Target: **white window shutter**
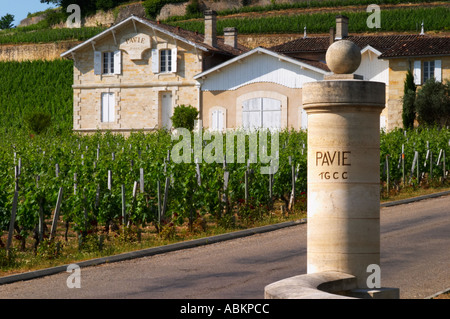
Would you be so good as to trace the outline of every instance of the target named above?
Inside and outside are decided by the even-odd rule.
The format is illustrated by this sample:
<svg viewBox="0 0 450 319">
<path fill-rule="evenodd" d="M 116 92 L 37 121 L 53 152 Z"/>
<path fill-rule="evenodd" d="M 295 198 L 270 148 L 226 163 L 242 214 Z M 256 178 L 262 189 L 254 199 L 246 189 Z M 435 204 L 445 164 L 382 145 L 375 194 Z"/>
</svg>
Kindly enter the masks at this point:
<svg viewBox="0 0 450 319">
<path fill-rule="evenodd" d="M 155 74 L 159 73 L 159 51 L 156 49 L 152 49 L 152 72 Z"/>
<path fill-rule="evenodd" d="M 95 51 L 94 54 L 94 74 L 97 75 L 101 75 L 102 67 L 102 52 L 98 51 Z"/>
<path fill-rule="evenodd" d="M 211 115 L 212 117 L 212 121 L 211 126 L 213 127 L 211 127 L 213 131 L 214 131 L 218 130 L 218 112 L 220 112 L 216 110 L 214 111 L 213 111 Z"/>
<path fill-rule="evenodd" d="M 414 83 L 417 85 L 421 85 L 421 61 L 414 61 L 414 69 L 413 73 L 414 77 Z"/>
<path fill-rule="evenodd" d="M 108 109 L 109 118 L 109 122 L 114 122 L 115 120 L 115 94 L 113 93 L 109 93 L 109 100 L 108 105 L 109 111 Z"/>
<path fill-rule="evenodd" d="M 174 48 L 171 50 L 172 54 L 172 72 L 175 73 L 177 72 L 177 48 Z"/>
<path fill-rule="evenodd" d="M 442 82 L 442 73 L 441 60 L 435 60 L 435 68 L 434 72 L 435 76 L 435 80 L 439 82 Z"/>
<path fill-rule="evenodd" d="M 102 98 L 101 104 L 102 102 L 101 109 L 101 121 L 105 123 L 110 122 L 114 122 L 115 120 L 115 94 L 113 93 L 102 93 L 101 100 Z"/>
<path fill-rule="evenodd" d="M 218 129 L 219 131 L 223 131 L 224 127 L 224 112 L 220 110 L 216 111 L 218 112 L 218 120 L 217 118 L 218 125 Z"/>
<path fill-rule="evenodd" d="M 122 71 L 122 55 L 120 50 L 118 50 L 114 52 L 114 74 L 116 74 L 120 75 Z"/>
<path fill-rule="evenodd" d="M 101 99 L 102 97 L 101 104 L 101 122 L 107 122 L 108 120 L 108 97 L 106 93 L 102 93 Z"/>
</svg>

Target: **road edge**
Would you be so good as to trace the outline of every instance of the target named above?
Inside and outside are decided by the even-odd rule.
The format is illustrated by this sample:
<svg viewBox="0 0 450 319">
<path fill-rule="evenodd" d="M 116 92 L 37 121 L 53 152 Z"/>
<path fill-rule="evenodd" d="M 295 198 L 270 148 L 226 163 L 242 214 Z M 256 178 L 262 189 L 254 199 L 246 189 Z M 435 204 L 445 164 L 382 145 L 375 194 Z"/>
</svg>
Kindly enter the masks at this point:
<svg viewBox="0 0 450 319">
<path fill-rule="evenodd" d="M 137 258 L 147 257 L 170 252 L 179 250 L 192 248 L 249 236 L 303 224 L 307 222 L 306 218 L 298 220 L 285 222 L 238 231 L 187 241 L 130 252 L 78 262 L 75 264 L 82 268 L 96 266 L 104 264 L 129 260 Z M 7 276 L 0 277 L 0 286 L 20 281 L 24 281 L 52 275 L 67 271 L 68 264 L 59 266 Z M 450 191 L 440 192 L 396 201 L 381 203 L 380 207 L 389 207 L 417 202 L 422 200 L 435 198 L 450 195 Z"/>
</svg>

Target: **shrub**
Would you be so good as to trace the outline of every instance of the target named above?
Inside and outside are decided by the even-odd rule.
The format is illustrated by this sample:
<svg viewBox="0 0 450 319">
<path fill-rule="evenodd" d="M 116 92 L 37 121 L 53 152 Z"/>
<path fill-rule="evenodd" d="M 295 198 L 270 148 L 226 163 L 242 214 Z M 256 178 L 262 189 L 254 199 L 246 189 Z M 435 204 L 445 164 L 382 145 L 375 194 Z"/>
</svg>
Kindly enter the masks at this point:
<svg viewBox="0 0 450 319">
<path fill-rule="evenodd" d="M 197 14 L 201 12 L 201 7 L 200 9 L 199 1 L 197 0 L 191 0 L 191 2 L 187 5 L 186 10 L 186 14 L 189 15 L 193 15 Z"/>
<path fill-rule="evenodd" d="M 415 103 L 416 110 L 418 114 L 418 120 L 420 124 L 431 126 L 437 125 L 443 127 L 450 125 L 450 82 L 442 83 L 437 81 L 433 78 L 430 78 L 418 91 Z"/>
<path fill-rule="evenodd" d="M 36 134 L 40 134 L 46 131 L 51 125 L 51 115 L 47 113 L 43 112 L 35 112 L 29 114 L 25 116 L 24 120 L 27 128 L 32 132 Z"/>
<path fill-rule="evenodd" d="M 403 122 L 403 127 L 406 129 L 411 129 L 414 127 L 415 113 L 415 107 L 414 107 L 416 92 L 416 87 L 414 81 L 414 77 L 411 71 L 412 70 L 408 70 L 405 81 L 404 85 L 403 108 L 402 116 Z"/>
<path fill-rule="evenodd" d="M 162 8 L 166 3 L 166 1 L 164 0 L 148 0 L 144 1 L 144 7 L 147 15 L 151 18 L 156 18 Z"/>
<path fill-rule="evenodd" d="M 187 105 L 180 105 L 176 107 L 175 107 L 173 115 L 171 119 L 173 124 L 173 127 L 177 128 L 181 128 L 182 127 L 188 129 L 192 131 L 194 128 L 195 122 L 198 118 L 199 112 L 196 108 L 190 105 L 186 106 Z"/>
</svg>

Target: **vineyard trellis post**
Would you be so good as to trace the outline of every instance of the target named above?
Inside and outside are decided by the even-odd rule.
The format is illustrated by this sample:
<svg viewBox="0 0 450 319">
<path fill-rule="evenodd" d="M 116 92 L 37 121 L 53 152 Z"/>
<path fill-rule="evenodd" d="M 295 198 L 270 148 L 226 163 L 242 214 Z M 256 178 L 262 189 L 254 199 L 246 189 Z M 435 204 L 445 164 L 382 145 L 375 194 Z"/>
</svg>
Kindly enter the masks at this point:
<svg viewBox="0 0 450 319">
<path fill-rule="evenodd" d="M 142 168 L 140 168 L 140 192 L 143 193 L 144 193 L 144 169 Z"/>
<path fill-rule="evenodd" d="M 162 206 L 161 199 L 161 187 L 159 179 L 157 182 L 157 206 L 158 204 L 157 211 L 158 215 L 157 218 L 158 226 L 161 222 L 162 210 L 161 204 Z"/>
<path fill-rule="evenodd" d="M 402 144 L 401 162 L 402 168 L 402 181 L 404 187 L 405 184 L 405 157 L 404 148 L 404 144 Z"/>
<path fill-rule="evenodd" d="M 12 239 L 14 232 L 14 228 L 16 217 L 17 208 L 18 196 L 18 191 L 16 190 L 14 194 L 11 216 L 9 226 L 9 230 L 7 242 L 6 247 L 6 253 L 9 258 L 10 255 L 10 248 L 12 243 Z"/>
<path fill-rule="evenodd" d="M 444 149 L 443 151 L 443 182 L 445 182 L 446 178 L 446 154 Z"/>
<path fill-rule="evenodd" d="M 58 196 L 55 210 L 53 218 L 52 226 L 49 239 L 52 240 L 54 237 L 56 233 L 57 224 L 59 217 L 60 210 L 62 199 L 63 191 L 63 187 L 60 187 L 58 194 Z"/>
<path fill-rule="evenodd" d="M 291 156 L 289 156 L 289 163 L 291 167 L 291 183 L 292 185 L 290 198 L 289 202 L 289 206 L 288 208 L 290 211 L 294 209 L 295 203 L 295 184 L 296 178 L 295 165 L 293 161 Z"/>
<path fill-rule="evenodd" d="M 389 198 L 390 184 L 390 179 L 389 162 L 389 155 L 386 155 L 386 183 L 387 195 Z"/>
<path fill-rule="evenodd" d="M 122 219 L 123 229 L 125 230 L 127 223 L 126 205 L 125 198 L 125 185 L 123 184 L 121 184 L 121 191 L 122 209 Z"/>
</svg>

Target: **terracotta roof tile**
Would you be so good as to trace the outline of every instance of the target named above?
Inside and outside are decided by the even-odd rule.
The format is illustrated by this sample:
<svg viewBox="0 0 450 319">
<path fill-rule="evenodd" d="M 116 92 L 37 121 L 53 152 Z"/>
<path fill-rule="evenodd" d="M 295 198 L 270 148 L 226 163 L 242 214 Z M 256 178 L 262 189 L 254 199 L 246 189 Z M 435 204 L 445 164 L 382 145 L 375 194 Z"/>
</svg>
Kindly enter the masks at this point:
<svg viewBox="0 0 450 319">
<path fill-rule="evenodd" d="M 406 56 L 425 56 L 446 55 L 450 55 L 450 37 L 431 37 L 424 36 L 411 40 L 409 40 L 396 43 L 383 53 L 380 57 L 381 58 L 405 57 Z"/>
<path fill-rule="evenodd" d="M 237 48 L 224 44 L 224 39 L 219 37 L 217 39 L 217 46 L 213 47 L 208 45 L 204 42 L 204 35 L 199 33 L 186 30 L 179 27 L 164 24 L 155 22 L 155 21 L 144 18 L 140 18 L 150 23 L 151 23 L 170 32 L 186 39 L 204 47 L 211 51 L 213 51 L 227 55 L 236 56 L 249 51 L 249 48 L 242 45 L 238 44 Z"/>
<path fill-rule="evenodd" d="M 312 52 L 326 52 L 330 44 L 329 38 L 327 35 L 322 37 L 313 37 L 301 38 L 279 45 L 269 48 L 272 50 L 277 52 L 289 54 L 289 53 Z M 383 53 L 399 42 L 414 40 L 420 37 L 419 35 L 385 35 L 379 36 L 373 35 L 375 36 L 349 36 L 347 39 L 352 41 L 362 49 L 368 45 L 369 45 Z"/>
</svg>

